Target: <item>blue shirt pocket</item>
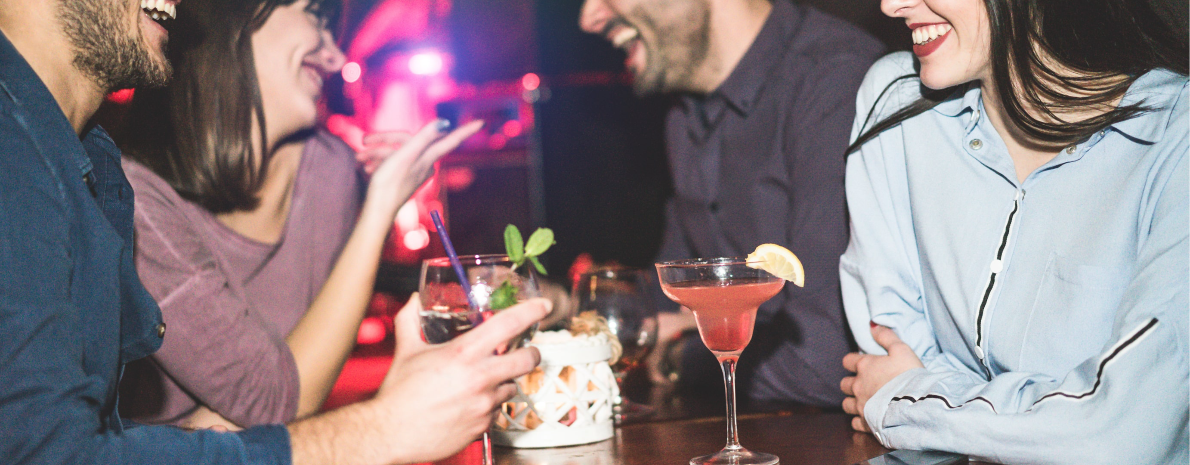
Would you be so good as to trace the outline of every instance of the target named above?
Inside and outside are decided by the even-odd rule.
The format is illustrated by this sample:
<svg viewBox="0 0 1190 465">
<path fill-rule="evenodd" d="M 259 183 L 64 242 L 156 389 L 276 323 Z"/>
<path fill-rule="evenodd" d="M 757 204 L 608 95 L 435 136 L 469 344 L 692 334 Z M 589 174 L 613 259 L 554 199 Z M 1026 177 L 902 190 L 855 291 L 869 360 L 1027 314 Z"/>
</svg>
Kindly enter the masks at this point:
<svg viewBox="0 0 1190 465">
<path fill-rule="evenodd" d="M 1019 366 L 1023 371 L 1049 374 L 1059 379 L 1085 360 L 1101 353 L 1111 334 L 1116 312 L 1131 275 L 1131 267 L 1119 264 L 1103 265 L 1081 264 L 1070 258 L 1054 254 L 1050 259 L 1043 274 L 1036 298 L 1030 313 L 1022 348 Z"/>
</svg>

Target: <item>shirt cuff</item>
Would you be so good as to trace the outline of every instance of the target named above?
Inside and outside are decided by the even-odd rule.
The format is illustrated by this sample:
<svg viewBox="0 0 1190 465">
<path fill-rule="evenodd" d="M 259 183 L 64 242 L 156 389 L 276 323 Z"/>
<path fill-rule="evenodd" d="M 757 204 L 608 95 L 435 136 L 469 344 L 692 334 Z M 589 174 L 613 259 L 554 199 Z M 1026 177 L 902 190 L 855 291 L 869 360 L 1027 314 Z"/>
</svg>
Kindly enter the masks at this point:
<svg viewBox="0 0 1190 465">
<path fill-rule="evenodd" d="M 292 456 L 290 438 L 287 428 L 283 425 L 264 425 L 246 429 L 236 433 L 243 442 L 248 465 L 292 465 Z"/>
<path fill-rule="evenodd" d="M 865 404 L 863 416 L 873 434 L 885 447 L 893 448 L 883 434 L 884 418 L 894 396 L 901 391 L 917 376 L 929 372 L 924 368 L 917 368 L 905 372 L 892 379 L 877 391 Z"/>
</svg>

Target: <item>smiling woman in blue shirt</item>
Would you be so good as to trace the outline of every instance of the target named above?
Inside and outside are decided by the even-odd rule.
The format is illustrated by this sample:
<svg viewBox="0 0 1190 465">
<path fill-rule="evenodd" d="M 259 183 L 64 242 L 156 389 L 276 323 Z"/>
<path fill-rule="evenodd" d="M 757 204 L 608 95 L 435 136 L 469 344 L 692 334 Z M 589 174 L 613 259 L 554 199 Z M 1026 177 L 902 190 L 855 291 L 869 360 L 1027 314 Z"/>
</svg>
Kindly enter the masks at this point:
<svg viewBox="0 0 1190 465">
<path fill-rule="evenodd" d="M 871 431 L 887 447 L 952 451 L 1002 463 L 1186 463 L 1188 434 L 1187 295 L 1190 286 L 1188 197 L 1187 38 L 1171 33 L 1144 1 L 883 0 L 884 13 L 905 20 L 914 39 L 913 53 L 890 54 L 872 67 L 860 88 L 845 181 L 853 235 L 839 267 L 848 322 L 863 353 L 849 354 L 842 363 L 855 374 L 840 383 L 856 430 Z"/>
</svg>

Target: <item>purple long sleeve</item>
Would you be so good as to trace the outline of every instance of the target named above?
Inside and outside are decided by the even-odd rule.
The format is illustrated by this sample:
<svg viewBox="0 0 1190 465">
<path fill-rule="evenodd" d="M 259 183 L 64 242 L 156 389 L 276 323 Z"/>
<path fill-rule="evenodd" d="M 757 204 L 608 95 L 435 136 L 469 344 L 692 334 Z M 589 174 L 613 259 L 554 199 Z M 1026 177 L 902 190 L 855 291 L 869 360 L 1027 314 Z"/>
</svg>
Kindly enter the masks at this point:
<svg viewBox="0 0 1190 465">
<path fill-rule="evenodd" d="M 300 393 L 297 366 L 284 339 L 297 324 L 321 288 L 352 229 L 360 206 L 360 183 L 351 149 L 331 135 L 321 134 L 308 141 L 295 182 L 290 214 L 280 241 L 267 245 L 241 236 L 217 221 L 209 212 L 179 196 L 165 181 L 137 162 L 125 161 L 124 166 L 135 192 L 136 264 L 143 283 L 159 304 L 169 330 L 161 349 L 149 359 L 129 366 L 122 389 L 129 395 L 121 409 L 138 421 L 153 423 L 177 423 L 202 404 L 241 426 L 288 422 L 295 417 Z"/>
</svg>

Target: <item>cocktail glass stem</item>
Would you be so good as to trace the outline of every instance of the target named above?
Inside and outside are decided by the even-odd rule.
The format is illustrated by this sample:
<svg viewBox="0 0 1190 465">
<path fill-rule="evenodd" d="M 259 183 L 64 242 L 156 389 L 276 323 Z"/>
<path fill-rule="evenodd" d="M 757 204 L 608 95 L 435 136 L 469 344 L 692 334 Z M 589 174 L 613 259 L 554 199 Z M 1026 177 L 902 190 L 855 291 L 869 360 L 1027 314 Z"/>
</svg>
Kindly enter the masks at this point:
<svg viewBox="0 0 1190 465">
<path fill-rule="evenodd" d="M 483 460 L 483 465 L 494 465 L 494 462 L 492 452 L 492 447 L 488 431 L 485 431 L 482 436 Z"/>
<path fill-rule="evenodd" d="M 726 403 L 727 407 L 727 443 L 724 449 L 728 451 L 735 451 L 741 449 L 738 438 L 736 405 L 735 372 L 737 360 L 732 357 L 724 357 L 720 362 L 724 377 Z"/>
</svg>

